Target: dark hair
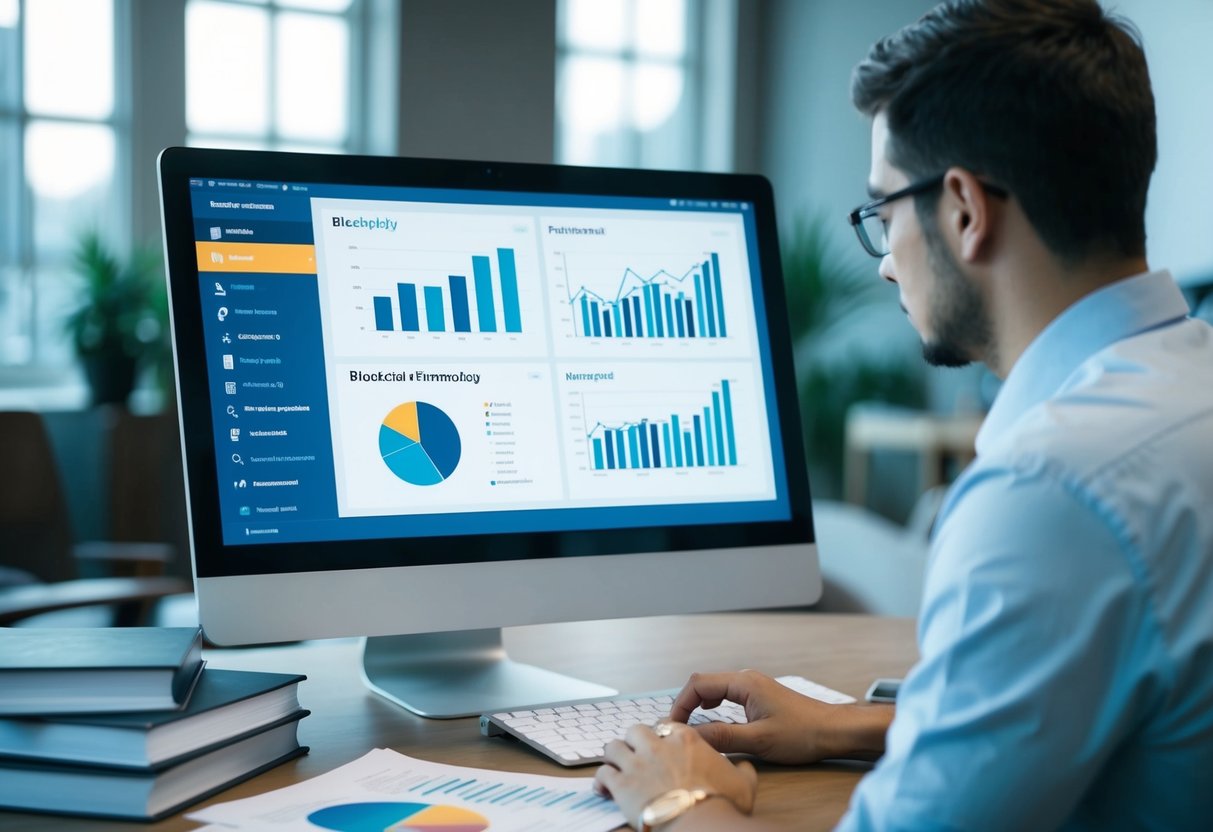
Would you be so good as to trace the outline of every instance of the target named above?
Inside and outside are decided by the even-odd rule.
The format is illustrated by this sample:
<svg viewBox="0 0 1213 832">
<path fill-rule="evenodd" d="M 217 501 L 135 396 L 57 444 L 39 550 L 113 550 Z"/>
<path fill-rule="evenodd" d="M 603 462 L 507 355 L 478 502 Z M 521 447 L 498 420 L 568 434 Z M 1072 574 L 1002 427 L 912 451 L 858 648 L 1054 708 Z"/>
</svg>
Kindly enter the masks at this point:
<svg viewBox="0 0 1213 832">
<path fill-rule="evenodd" d="M 1029 221 L 1053 253 L 1069 264 L 1099 253 L 1141 257 L 1145 250 L 1144 214 L 1149 181 L 1157 159 L 1154 99 L 1140 37 L 1130 22 L 1106 13 L 1096 0 L 951 0 L 936 7 L 917 22 L 877 42 L 852 74 L 852 100 L 869 117 L 885 111 L 889 127 L 889 161 L 913 179 L 938 174 L 952 166 L 964 167 L 1008 188 L 1018 199 Z M 919 201 L 919 209 L 937 204 L 938 190 Z"/>
</svg>

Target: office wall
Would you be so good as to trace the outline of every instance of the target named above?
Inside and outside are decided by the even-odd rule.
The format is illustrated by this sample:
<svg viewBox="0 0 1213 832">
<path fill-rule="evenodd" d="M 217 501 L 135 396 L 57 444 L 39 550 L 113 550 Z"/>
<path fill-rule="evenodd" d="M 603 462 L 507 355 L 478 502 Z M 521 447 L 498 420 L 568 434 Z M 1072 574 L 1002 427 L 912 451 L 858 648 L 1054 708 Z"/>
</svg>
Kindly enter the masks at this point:
<svg viewBox="0 0 1213 832">
<path fill-rule="evenodd" d="M 555 113 L 556 0 L 458 0 L 406 0 L 401 11 L 399 146 L 402 155 L 551 163 L 553 158 Z"/>
</svg>

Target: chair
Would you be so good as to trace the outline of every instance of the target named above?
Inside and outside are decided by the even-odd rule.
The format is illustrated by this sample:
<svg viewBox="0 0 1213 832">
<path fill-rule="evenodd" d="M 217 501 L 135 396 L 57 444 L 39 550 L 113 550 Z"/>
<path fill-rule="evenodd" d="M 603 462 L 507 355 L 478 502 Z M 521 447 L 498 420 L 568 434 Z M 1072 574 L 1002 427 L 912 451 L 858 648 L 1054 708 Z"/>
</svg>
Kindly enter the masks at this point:
<svg viewBox="0 0 1213 832">
<path fill-rule="evenodd" d="M 177 578 L 163 577 L 164 565 L 172 558 L 173 547 L 160 543 L 91 542 L 72 545 L 68 514 L 58 471 L 46 429 L 39 414 L 30 412 L 0 412 L 0 459 L 5 460 L 4 477 L 0 484 L 0 626 L 5 626 L 37 614 L 75 608 L 105 605 L 113 609 L 112 625 L 137 625 L 144 621 L 152 604 L 165 596 L 188 591 L 188 584 Z M 85 560 L 104 564 L 115 577 L 79 579 L 78 564 Z"/>
</svg>

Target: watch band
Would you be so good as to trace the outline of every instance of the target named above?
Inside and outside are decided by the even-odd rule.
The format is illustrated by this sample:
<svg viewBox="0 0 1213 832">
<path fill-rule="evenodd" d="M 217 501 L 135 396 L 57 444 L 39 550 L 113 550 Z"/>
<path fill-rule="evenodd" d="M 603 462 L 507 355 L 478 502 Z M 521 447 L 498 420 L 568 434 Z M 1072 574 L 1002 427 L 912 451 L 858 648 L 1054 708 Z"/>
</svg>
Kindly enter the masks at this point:
<svg viewBox="0 0 1213 832">
<path fill-rule="evenodd" d="M 656 832 L 659 827 L 671 822 L 701 802 L 718 794 L 701 789 L 684 789 L 680 788 L 668 791 L 650 800 L 642 809 L 637 826 L 638 832 Z"/>
</svg>

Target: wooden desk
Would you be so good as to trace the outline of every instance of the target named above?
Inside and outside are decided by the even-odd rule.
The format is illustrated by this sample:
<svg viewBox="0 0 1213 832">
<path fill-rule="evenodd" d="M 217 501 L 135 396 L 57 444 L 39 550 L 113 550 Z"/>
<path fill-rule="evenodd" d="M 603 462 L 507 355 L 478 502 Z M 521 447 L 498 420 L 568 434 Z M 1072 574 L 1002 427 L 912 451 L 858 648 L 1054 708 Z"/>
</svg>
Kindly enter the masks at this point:
<svg viewBox="0 0 1213 832">
<path fill-rule="evenodd" d="M 774 612 L 675 617 L 522 627 L 506 630 L 505 643 L 512 657 L 631 692 L 680 686 L 692 671 L 755 668 L 774 675 L 798 674 L 860 698 L 875 676 L 902 676 L 916 657 L 913 620 L 856 615 Z M 314 777 L 356 758 L 375 747 L 388 747 L 417 758 L 483 768 L 554 775 L 589 776 L 595 768 L 565 769 L 511 741 L 481 737 L 476 719 L 428 720 L 416 717 L 368 691 L 360 681 L 358 641 L 338 640 L 260 649 L 207 651 L 210 667 L 304 673 L 310 678 L 300 685 L 300 700 L 313 713 L 300 724 L 300 741 L 312 747 L 309 755 L 283 765 L 219 795 L 211 803 L 247 797 Z M 868 766 L 864 764 L 832 763 L 803 767 L 760 766 L 757 813 L 797 830 L 829 830 L 844 812 L 851 793 Z M 0 812 L 0 827 L 9 832 L 21 830 L 190 830 L 199 826 L 179 815 L 152 826 Z"/>
</svg>

